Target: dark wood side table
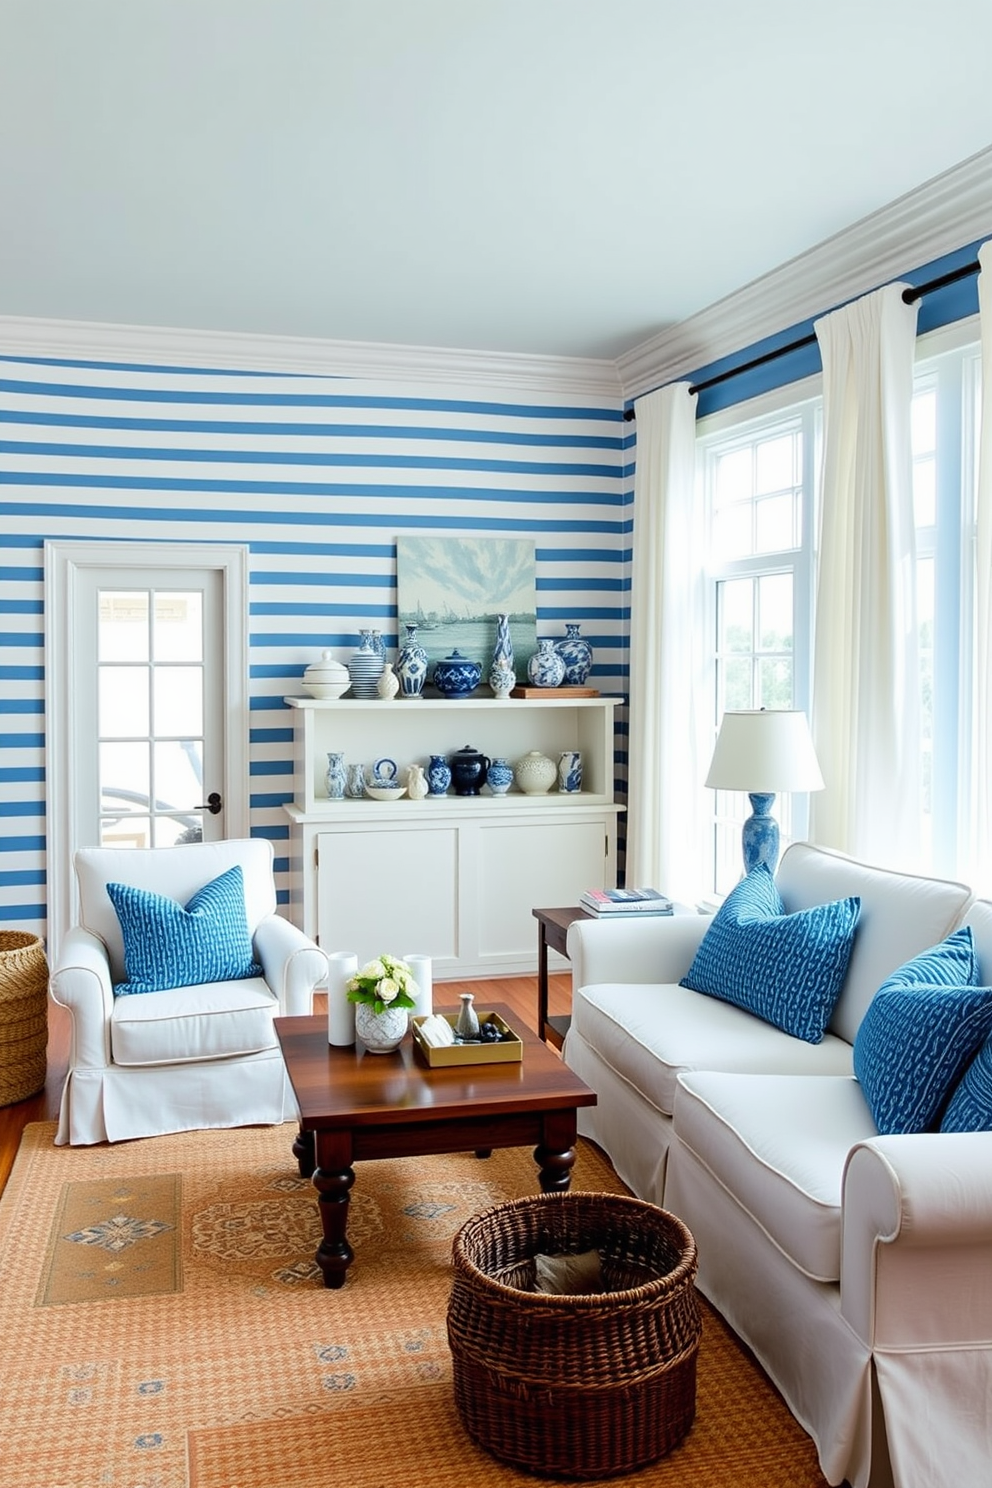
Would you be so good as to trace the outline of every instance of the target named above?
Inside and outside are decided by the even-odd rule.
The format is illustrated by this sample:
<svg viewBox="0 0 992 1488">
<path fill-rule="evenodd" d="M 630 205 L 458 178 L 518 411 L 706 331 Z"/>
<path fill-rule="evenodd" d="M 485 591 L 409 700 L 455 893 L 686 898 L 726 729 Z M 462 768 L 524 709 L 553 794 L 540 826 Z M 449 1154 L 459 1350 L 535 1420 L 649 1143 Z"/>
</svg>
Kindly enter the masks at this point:
<svg viewBox="0 0 992 1488">
<path fill-rule="evenodd" d="M 569 1016 L 548 1017 L 548 949 L 556 951 L 567 959 L 566 937 L 569 926 L 577 919 L 595 918 L 578 906 L 557 908 L 536 908 L 531 911 L 538 922 L 538 1012 L 537 1025 L 540 1036 L 560 1051 L 571 1020 Z"/>
</svg>

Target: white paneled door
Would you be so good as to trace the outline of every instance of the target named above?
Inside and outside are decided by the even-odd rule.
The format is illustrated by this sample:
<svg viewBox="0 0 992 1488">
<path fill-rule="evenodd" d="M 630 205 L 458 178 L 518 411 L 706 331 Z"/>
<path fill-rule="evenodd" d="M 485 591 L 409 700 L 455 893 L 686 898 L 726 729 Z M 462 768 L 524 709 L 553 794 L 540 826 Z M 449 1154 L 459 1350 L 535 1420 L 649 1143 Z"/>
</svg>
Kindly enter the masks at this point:
<svg viewBox="0 0 992 1488">
<path fill-rule="evenodd" d="M 71 924 L 73 901 L 72 853 L 80 846 L 157 847 L 247 834 L 245 550 L 137 544 L 50 543 L 46 545 L 46 623 L 49 945 Z"/>
</svg>

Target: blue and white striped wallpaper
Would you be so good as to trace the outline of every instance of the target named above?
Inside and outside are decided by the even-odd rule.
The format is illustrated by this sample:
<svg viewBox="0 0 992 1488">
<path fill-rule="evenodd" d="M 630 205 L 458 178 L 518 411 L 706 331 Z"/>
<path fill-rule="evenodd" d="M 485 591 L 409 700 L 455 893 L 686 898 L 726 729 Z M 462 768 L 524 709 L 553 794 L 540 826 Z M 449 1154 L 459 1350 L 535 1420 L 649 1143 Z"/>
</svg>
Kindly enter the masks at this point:
<svg viewBox="0 0 992 1488">
<path fill-rule="evenodd" d="M 0 924 L 45 934 L 44 622 L 43 541 L 50 538 L 247 544 L 250 554 L 250 709 L 251 832 L 275 841 L 282 901 L 287 863 L 277 846 L 289 836 L 281 805 L 291 799 L 291 726 L 282 695 L 298 691 L 303 668 L 326 646 L 344 658 L 364 625 L 382 629 L 388 647 L 397 647 L 395 538 L 405 533 L 533 538 L 537 557 L 538 634 L 564 634 L 565 621 L 578 621 L 594 648 L 593 684 L 609 695 L 626 693 L 633 430 L 622 421 L 621 405 L 586 396 L 458 390 L 452 397 L 358 380 L 0 357 Z M 620 721 L 617 763 L 621 787 L 626 769 L 625 724 Z"/>
</svg>

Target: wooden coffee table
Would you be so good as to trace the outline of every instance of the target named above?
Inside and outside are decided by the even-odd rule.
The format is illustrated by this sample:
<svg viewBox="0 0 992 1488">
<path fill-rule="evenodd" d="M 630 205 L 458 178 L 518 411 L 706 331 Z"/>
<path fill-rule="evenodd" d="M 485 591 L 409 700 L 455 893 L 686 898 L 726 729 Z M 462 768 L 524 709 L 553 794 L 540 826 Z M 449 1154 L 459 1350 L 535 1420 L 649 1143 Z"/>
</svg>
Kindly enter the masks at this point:
<svg viewBox="0 0 992 1488">
<path fill-rule="evenodd" d="M 341 1288 L 354 1255 L 346 1237 L 350 1191 L 355 1181 L 354 1162 L 361 1160 L 471 1151 L 484 1158 L 496 1147 L 533 1145 L 542 1191 L 567 1191 L 575 1158 L 578 1107 L 596 1104 L 597 1097 L 507 1006 L 492 1002 L 485 1010 L 498 1012 L 524 1040 L 522 1062 L 429 1068 L 415 1052 L 409 1032 L 396 1053 L 369 1055 L 360 1042 L 349 1048 L 328 1045 L 326 1016 L 277 1017 L 275 1027 L 300 1110 L 300 1130 L 293 1147 L 301 1175 L 313 1178 L 324 1237 L 315 1255 L 327 1288 Z"/>
</svg>

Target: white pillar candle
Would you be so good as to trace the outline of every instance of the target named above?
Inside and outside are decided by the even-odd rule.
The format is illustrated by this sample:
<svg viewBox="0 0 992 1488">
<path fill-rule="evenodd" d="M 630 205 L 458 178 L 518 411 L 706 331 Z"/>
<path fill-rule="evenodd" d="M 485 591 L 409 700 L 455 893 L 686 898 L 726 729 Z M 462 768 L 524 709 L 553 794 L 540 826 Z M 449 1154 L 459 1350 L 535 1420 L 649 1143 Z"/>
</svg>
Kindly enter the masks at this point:
<svg viewBox="0 0 992 1488">
<path fill-rule="evenodd" d="M 402 956 L 409 966 L 411 973 L 418 986 L 418 993 L 415 1007 L 409 1010 L 411 1018 L 431 1015 L 433 1010 L 432 973 L 431 958 L 425 954 L 415 953 Z"/>
<path fill-rule="evenodd" d="M 337 1047 L 355 1044 L 355 1005 L 347 1000 L 346 993 L 347 982 L 358 972 L 358 959 L 356 953 L 342 952 L 327 953 L 328 967 L 327 990 L 328 1026 L 328 1043 Z"/>
</svg>

